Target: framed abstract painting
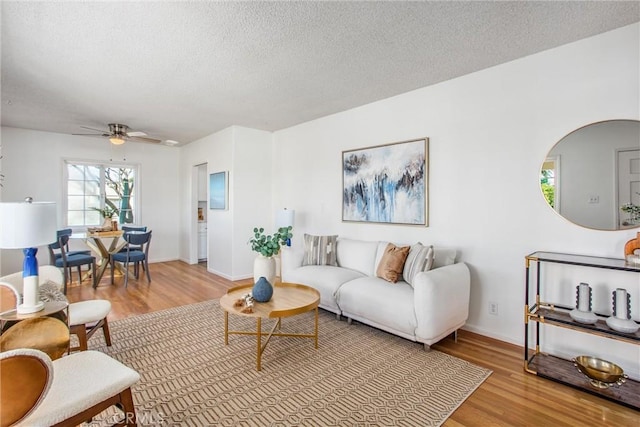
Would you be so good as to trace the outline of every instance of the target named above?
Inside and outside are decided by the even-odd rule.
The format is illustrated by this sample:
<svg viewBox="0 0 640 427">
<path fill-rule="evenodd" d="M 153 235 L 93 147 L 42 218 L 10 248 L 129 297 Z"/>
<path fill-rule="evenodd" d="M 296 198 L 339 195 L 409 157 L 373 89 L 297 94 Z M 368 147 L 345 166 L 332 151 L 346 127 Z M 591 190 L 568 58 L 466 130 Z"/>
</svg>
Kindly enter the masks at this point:
<svg viewBox="0 0 640 427">
<path fill-rule="evenodd" d="M 209 182 L 209 209 L 227 209 L 227 197 L 228 193 L 227 188 L 227 172 L 210 173 Z"/>
<path fill-rule="evenodd" d="M 427 217 L 428 197 L 428 138 L 406 141 L 342 152 L 343 187 L 342 202 L 342 220 L 346 222 L 364 222 L 393 224 L 428 225 Z"/>
</svg>

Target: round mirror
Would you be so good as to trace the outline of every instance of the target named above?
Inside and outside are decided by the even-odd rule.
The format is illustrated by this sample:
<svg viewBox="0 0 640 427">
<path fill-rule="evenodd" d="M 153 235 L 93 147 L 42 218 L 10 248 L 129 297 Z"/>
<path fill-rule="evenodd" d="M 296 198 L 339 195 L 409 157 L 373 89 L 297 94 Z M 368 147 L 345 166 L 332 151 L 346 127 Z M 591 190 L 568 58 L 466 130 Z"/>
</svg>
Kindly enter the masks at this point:
<svg viewBox="0 0 640 427">
<path fill-rule="evenodd" d="M 548 204 L 564 218 L 576 224 L 593 229 L 608 230 L 616 230 L 640 227 L 640 121 L 632 120 L 609 120 L 588 125 L 571 132 L 563 138 L 551 149 L 541 168 L 540 179 L 542 192 Z"/>
</svg>

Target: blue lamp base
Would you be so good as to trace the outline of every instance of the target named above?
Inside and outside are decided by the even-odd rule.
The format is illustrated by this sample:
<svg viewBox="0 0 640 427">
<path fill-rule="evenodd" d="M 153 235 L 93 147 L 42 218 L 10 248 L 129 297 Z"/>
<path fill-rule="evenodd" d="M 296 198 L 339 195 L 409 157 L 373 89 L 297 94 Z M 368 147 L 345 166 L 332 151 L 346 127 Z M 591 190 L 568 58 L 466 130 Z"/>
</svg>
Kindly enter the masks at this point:
<svg viewBox="0 0 640 427">
<path fill-rule="evenodd" d="M 23 293 L 22 304 L 17 305 L 17 313 L 22 314 L 27 314 L 37 312 L 44 308 L 44 304 L 39 297 L 39 289 L 38 266 L 36 255 L 37 251 L 37 248 L 29 248 L 22 250 L 25 256 L 23 266 Z"/>
</svg>

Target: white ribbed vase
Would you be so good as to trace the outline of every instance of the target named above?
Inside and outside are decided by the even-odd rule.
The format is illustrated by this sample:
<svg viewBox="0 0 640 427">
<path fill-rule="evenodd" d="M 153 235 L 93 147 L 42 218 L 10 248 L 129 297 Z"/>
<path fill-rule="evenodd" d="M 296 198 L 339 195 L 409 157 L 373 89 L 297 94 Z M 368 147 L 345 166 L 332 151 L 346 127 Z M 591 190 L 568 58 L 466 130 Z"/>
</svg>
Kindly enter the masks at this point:
<svg viewBox="0 0 640 427">
<path fill-rule="evenodd" d="M 254 261 L 254 283 L 258 281 L 260 277 L 265 277 L 269 283 L 273 285 L 275 283 L 276 273 L 276 261 L 274 257 L 266 257 L 259 254 Z"/>
</svg>

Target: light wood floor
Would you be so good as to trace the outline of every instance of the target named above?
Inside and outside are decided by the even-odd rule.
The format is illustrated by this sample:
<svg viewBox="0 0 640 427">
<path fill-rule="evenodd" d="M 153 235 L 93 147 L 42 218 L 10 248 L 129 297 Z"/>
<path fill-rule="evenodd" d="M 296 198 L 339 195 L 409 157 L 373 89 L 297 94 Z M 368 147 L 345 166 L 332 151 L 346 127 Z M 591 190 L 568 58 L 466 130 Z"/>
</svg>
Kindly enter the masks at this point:
<svg viewBox="0 0 640 427">
<path fill-rule="evenodd" d="M 450 337 L 431 347 L 489 369 L 494 372 L 453 414 L 444 425 L 449 427 L 469 426 L 640 426 L 640 412 L 625 407 L 574 389 L 524 372 L 521 347 L 506 343 L 465 331 L 460 331 L 457 344 Z M 129 279 L 128 289 L 123 287 L 123 278 L 117 277 L 114 287 L 109 284 L 109 274 L 105 276 L 96 291 L 87 284 L 71 286 L 67 295 L 71 302 L 94 298 L 105 298 L 112 302 L 112 311 L 109 317 L 110 321 L 145 313 L 221 297 L 229 287 L 250 281 L 232 282 L 207 272 L 205 265 L 190 265 L 179 261 L 151 264 L 150 269 L 152 283 L 148 284 L 143 276 L 139 281 Z"/>
</svg>

